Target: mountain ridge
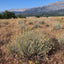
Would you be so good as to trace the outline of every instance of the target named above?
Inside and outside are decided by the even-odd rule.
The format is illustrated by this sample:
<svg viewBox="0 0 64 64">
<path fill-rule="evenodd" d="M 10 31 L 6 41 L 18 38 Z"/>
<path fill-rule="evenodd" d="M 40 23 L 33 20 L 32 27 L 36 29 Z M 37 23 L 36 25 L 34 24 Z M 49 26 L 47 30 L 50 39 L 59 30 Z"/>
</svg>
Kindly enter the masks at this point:
<svg viewBox="0 0 64 64">
<path fill-rule="evenodd" d="M 56 1 L 56 2 L 48 4 L 44 6 L 39 7 L 29 8 L 17 9 L 11 9 L 7 11 L 10 11 L 16 14 L 16 15 L 19 14 L 26 16 L 30 16 L 41 15 L 55 15 L 53 14 L 57 15 L 55 14 L 60 15 L 64 15 L 64 1 Z"/>
</svg>

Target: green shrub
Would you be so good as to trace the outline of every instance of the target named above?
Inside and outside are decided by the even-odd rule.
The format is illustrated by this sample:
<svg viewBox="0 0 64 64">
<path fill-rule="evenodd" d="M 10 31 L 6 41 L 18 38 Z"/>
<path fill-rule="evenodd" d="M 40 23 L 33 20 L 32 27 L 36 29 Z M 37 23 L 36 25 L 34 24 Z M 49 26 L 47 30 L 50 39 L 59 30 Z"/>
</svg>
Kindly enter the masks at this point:
<svg viewBox="0 0 64 64">
<path fill-rule="evenodd" d="M 0 15 L 0 19 L 4 18 L 3 17 L 1 13 Z"/>
<path fill-rule="evenodd" d="M 45 22 L 43 21 L 39 21 L 40 24 L 45 24 Z"/>
<path fill-rule="evenodd" d="M 31 21 L 30 20 L 29 25 L 33 25 L 33 22 Z"/>
<path fill-rule="evenodd" d="M 22 14 L 18 14 L 17 17 L 20 18 L 25 18 L 27 17 L 20 15 Z"/>
<path fill-rule="evenodd" d="M 20 14 L 17 15 L 18 18 L 22 18 L 22 15 Z"/>
<path fill-rule="evenodd" d="M 4 13 L 3 11 L 2 17 L 3 15 L 3 19 L 15 18 L 16 18 L 15 14 L 13 12 L 5 11 Z"/>
<path fill-rule="evenodd" d="M 54 29 L 60 29 L 61 28 L 60 24 L 58 24 L 54 26 Z"/>
<path fill-rule="evenodd" d="M 42 33 L 34 31 L 29 31 L 31 32 L 27 32 L 22 35 L 19 36 L 14 42 L 9 44 L 8 49 L 9 49 L 9 53 L 14 56 L 15 56 L 15 53 L 19 58 L 28 58 L 30 60 L 36 59 L 37 60 L 41 60 L 41 58 L 43 58 L 48 52 L 49 54 L 49 50 L 50 52 L 54 46 L 54 44 L 50 41 L 44 38 L 44 35 L 43 37 Z M 10 44 L 11 44 L 11 45 L 10 46 Z M 14 44 L 16 45 L 13 45 Z M 20 56 L 21 57 L 19 57 L 19 56 Z"/>
<path fill-rule="evenodd" d="M 35 24 L 33 28 L 41 28 L 43 27 L 39 24 Z"/>
<path fill-rule="evenodd" d="M 61 26 L 59 21 L 58 23 L 53 26 L 53 29 L 61 29 Z"/>
<path fill-rule="evenodd" d="M 36 15 L 35 17 L 40 18 L 41 16 L 40 15 Z"/>
</svg>

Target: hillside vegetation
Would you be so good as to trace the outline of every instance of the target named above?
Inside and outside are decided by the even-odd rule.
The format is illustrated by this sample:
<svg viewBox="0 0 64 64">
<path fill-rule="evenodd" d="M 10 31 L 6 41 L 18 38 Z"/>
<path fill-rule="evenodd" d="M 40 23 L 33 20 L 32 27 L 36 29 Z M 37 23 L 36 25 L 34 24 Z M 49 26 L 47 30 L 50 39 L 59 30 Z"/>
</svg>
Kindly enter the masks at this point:
<svg viewBox="0 0 64 64">
<path fill-rule="evenodd" d="M 38 17 L 40 18 L 34 17 L 18 18 L 12 19 L 14 18 L 8 19 L 0 19 L 0 64 L 63 64 L 64 62 L 64 16 L 61 17 L 61 16 L 57 17 Z"/>
</svg>

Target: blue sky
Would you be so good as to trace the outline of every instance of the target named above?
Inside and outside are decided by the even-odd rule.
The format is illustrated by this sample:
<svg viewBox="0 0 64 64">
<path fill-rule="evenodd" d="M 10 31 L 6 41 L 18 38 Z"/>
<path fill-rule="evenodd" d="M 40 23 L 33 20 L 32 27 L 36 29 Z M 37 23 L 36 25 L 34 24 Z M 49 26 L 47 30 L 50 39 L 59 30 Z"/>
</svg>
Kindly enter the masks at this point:
<svg viewBox="0 0 64 64">
<path fill-rule="evenodd" d="M 29 8 L 42 6 L 46 5 L 53 2 L 60 1 L 64 1 L 64 0 L 0 0 L 0 11 L 2 11 L 10 9 L 14 9 L 25 8 Z"/>
</svg>

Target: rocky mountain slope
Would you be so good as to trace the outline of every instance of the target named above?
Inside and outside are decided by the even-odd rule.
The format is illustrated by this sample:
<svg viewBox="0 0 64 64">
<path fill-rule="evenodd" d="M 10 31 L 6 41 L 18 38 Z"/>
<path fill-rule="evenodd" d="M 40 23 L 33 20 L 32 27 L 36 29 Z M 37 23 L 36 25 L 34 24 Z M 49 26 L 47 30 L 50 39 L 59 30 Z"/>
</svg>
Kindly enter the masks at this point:
<svg viewBox="0 0 64 64">
<path fill-rule="evenodd" d="M 17 15 L 17 14 L 21 14 L 27 16 L 42 15 L 41 16 L 49 15 L 52 16 L 60 15 L 64 15 L 64 1 L 58 1 L 53 3 L 40 7 L 29 8 L 17 9 L 13 9 L 7 10 L 13 12 Z"/>
</svg>

